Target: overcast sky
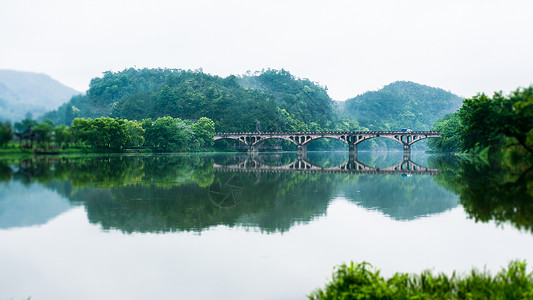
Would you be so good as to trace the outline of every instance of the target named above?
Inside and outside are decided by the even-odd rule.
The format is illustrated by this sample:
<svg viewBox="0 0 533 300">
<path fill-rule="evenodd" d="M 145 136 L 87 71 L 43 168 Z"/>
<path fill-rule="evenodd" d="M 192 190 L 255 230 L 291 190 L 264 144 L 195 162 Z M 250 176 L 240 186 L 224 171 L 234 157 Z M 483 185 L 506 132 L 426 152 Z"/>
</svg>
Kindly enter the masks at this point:
<svg viewBox="0 0 533 300">
<path fill-rule="evenodd" d="M 478 1 L 456 0 L 437 1 L 425 0 L 342 1 L 282 0 L 257 1 L 249 0 L 200 0 L 180 1 L 152 0 L 86 0 L 0 0 L 0 69 L 10 69 L 45 73 L 67 85 L 81 91 L 87 90 L 91 78 L 99 76 L 106 70 L 118 71 L 131 67 L 201 69 L 210 74 L 224 76 L 269 68 L 286 69 L 299 78 L 307 78 L 327 87 L 332 99 L 343 100 L 398 80 L 406 80 L 443 88 L 467 98 L 479 92 L 508 91 L 533 84 L 533 0 Z"/>
</svg>

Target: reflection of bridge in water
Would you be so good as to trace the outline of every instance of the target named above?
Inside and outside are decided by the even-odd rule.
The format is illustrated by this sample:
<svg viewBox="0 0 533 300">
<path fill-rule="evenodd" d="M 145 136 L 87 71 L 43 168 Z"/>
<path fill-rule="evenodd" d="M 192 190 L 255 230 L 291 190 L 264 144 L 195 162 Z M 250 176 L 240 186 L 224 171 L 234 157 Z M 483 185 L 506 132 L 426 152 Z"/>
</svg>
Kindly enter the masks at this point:
<svg viewBox="0 0 533 300">
<path fill-rule="evenodd" d="M 299 156 L 297 160 L 285 165 L 277 166 L 269 165 L 262 162 L 254 156 L 249 156 L 243 161 L 237 164 L 227 165 L 214 164 L 214 171 L 231 172 L 255 172 L 276 173 L 281 172 L 308 173 L 335 173 L 358 174 L 383 174 L 428 175 L 437 175 L 439 170 L 424 167 L 415 163 L 411 160 L 409 155 L 404 155 L 403 160 L 399 163 L 390 167 L 380 168 L 371 167 L 357 160 L 357 156 L 350 156 L 349 160 L 342 164 L 334 167 L 323 167 L 315 165 L 308 161 L 306 157 Z"/>
<path fill-rule="evenodd" d="M 331 138 L 340 140 L 348 144 L 350 153 L 357 152 L 357 145 L 369 139 L 382 137 L 394 140 L 402 144 L 404 153 L 410 153 L 412 144 L 423 139 L 429 138 L 440 137 L 440 132 L 432 131 L 414 131 L 409 130 L 405 131 L 346 131 L 324 132 L 262 132 L 214 133 L 214 141 L 225 139 L 230 139 L 238 141 L 247 146 L 251 152 L 258 151 L 258 146 L 266 140 L 273 139 L 283 139 L 291 142 L 297 145 L 298 152 L 306 152 L 308 144 L 315 140 L 325 138 Z"/>
</svg>

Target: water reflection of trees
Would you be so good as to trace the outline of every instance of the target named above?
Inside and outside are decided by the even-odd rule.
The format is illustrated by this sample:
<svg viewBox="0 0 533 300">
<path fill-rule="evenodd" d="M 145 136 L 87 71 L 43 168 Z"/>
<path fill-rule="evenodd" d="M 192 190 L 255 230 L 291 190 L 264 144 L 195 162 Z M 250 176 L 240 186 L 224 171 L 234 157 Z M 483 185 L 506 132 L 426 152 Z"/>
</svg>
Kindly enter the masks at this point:
<svg viewBox="0 0 533 300">
<path fill-rule="evenodd" d="M 308 222 L 318 215 L 324 215 L 332 192 L 332 182 L 318 174 L 215 174 L 213 170 L 213 157 L 208 156 L 168 155 L 134 157 L 133 156 L 111 156 L 47 158 L 41 157 L 0 164 L 1 178 L 6 181 L 12 179 L 20 181 L 26 184 L 41 183 L 63 195 L 72 201 L 85 206 L 90 222 L 99 224 L 105 229 L 117 229 L 128 232 L 201 231 L 215 225 L 238 226 L 252 226 L 268 232 L 285 231 L 298 222 Z M 227 205 L 220 202 L 213 193 L 221 182 L 240 188 L 239 201 L 234 205 Z M 218 159 L 228 159 L 232 156 L 226 156 Z"/>
<path fill-rule="evenodd" d="M 37 182 L 65 196 L 73 203 L 85 206 L 90 222 L 99 224 L 105 229 L 116 229 L 126 232 L 145 232 L 202 231 L 216 225 L 254 227 L 266 232 L 285 232 L 295 224 L 309 222 L 318 216 L 324 215 L 331 200 L 340 195 L 368 209 L 380 211 L 396 220 L 410 220 L 445 211 L 457 205 L 455 196 L 438 187 L 429 175 L 419 176 L 304 173 L 214 172 L 213 164 L 234 164 L 246 159 L 248 155 L 168 155 L 138 156 L 112 155 L 108 156 L 67 157 L 56 158 L 44 157 L 0 164 L 1 180 L 18 180 L 27 184 Z M 259 157 L 262 162 L 274 165 L 286 164 L 297 158 L 296 154 L 278 154 Z M 325 166 L 336 165 L 346 158 L 345 154 L 331 155 L 312 154 L 311 159 Z"/>
<path fill-rule="evenodd" d="M 104 229 L 118 229 L 127 232 L 201 231 L 217 225 L 258 227 L 267 232 L 286 231 L 298 221 L 308 222 L 318 215 L 325 213 L 331 189 L 323 185 L 320 192 L 311 191 L 301 186 L 313 183 L 314 178 L 295 178 L 294 174 L 267 174 L 259 183 L 253 174 L 240 174 L 233 178 L 229 178 L 234 174 L 220 174 L 216 180 L 223 182 L 233 179 L 233 185 L 242 187 L 242 194 L 237 205 L 226 207 L 213 202 L 208 189 L 202 188 L 195 184 L 186 184 L 165 189 L 154 186 L 150 187 L 135 185 L 107 190 L 92 190 L 82 193 L 90 222 L 101 224 Z M 289 181 L 290 187 L 279 187 Z M 97 195 L 87 195 L 90 193 L 97 193 Z"/>
<path fill-rule="evenodd" d="M 477 221 L 483 222 L 494 221 L 499 224 L 509 223 L 518 228 L 533 232 L 533 167 L 523 163 L 514 164 L 507 162 L 486 162 L 474 159 L 463 159 L 455 157 L 435 157 L 429 162 L 440 170 L 439 175 L 435 177 L 436 181 L 450 190 L 460 195 L 460 202 L 469 216 Z"/>
</svg>

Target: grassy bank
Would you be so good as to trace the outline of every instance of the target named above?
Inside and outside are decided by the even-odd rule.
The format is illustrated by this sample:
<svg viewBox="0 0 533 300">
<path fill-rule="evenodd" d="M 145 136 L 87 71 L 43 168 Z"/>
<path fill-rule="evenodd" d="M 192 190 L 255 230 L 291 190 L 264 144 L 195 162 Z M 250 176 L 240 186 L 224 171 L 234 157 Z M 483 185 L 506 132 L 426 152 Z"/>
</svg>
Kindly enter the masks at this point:
<svg viewBox="0 0 533 300">
<path fill-rule="evenodd" d="M 454 273 L 450 276 L 441 273 L 436 275 L 429 271 L 424 271 L 419 274 L 413 274 L 397 273 L 387 279 L 382 277 L 379 270 L 374 269 L 369 263 L 363 263 L 338 266 L 334 272 L 331 281 L 322 289 L 318 289 L 308 296 L 309 299 L 533 299 L 533 273 L 526 273 L 526 262 L 512 261 L 508 266 L 493 276 L 485 271 L 473 270 L 469 273 L 462 276 Z"/>
</svg>

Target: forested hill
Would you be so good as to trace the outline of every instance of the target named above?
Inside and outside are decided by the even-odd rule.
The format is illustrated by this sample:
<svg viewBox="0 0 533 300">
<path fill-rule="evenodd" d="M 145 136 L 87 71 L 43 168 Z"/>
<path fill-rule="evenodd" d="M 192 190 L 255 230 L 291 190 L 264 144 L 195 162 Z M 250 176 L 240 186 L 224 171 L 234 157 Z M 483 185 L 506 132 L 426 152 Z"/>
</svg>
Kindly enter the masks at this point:
<svg viewBox="0 0 533 300">
<path fill-rule="evenodd" d="M 317 127 L 327 128 L 330 123 L 335 121 L 334 103 L 329 96 L 325 88 L 307 79 L 296 79 L 288 72 L 282 69 L 281 71 L 275 70 L 268 70 L 257 74 L 240 77 L 239 80 L 240 85 L 248 89 L 258 89 L 274 96 L 274 101 L 276 105 L 286 110 L 291 115 L 309 125 L 311 131 L 317 131 Z"/>
<path fill-rule="evenodd" d="M 388 85 L 377 91 L 367 92 L 346 101 L 344 107 L 343 112 L 347 118 L 357 121 L 361 127 L 367 128 L 371 130 L 398 130 L 402 128 L 410 128 L 418 130 L 429 130 L 436 121 L 439 118 L 450 112 L 456 111 L 462 104 L 462 98 L 458 96 L 439 88 L 435 88 L 411 82 L 402 81 L 398 81 Z"/>
<path fill-rule="evenodd" d="M 57 124 L 69 124 L 76 117 L 92 118 L 107 116 L 136 120 L 166 116 L 170 116 L 193 121 L 207 116 L 215 122 L 217 131 L 297 131 L 333 129 L 333 122 L 336 118 L 333 109 L 333 102 L 322 87 L 308 80 L 296 78 L 286 71 L 269 70 L 249 76 L 237 77 L 232 75 L 225 78 L 214 76 L 198 71 L 188 71 L 173 69 L 135 69 L 131 68 L 120 72 L 105 72 L 103 77 L 93 79 L 86 95 L 73 97 L 70 101 L 55 111 L 47 113 L 43 118 L 51 119 Z"/>
<path fill-rule="evenodd" d="M 18 121 L 24 118 L 29 111 L 34 117 L 36 117 L 46 112 L 57 108 L 62 104 L 66 102 L 74 95 L 81 93 L 66 86 L 44 74 L 11 70 L 0 70 L 0 120 Z"/>
</svg>

